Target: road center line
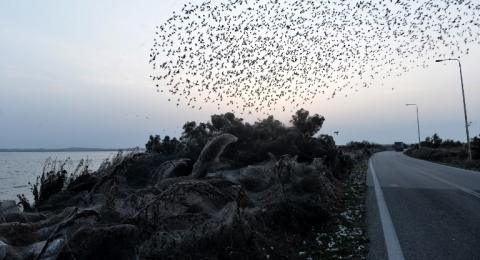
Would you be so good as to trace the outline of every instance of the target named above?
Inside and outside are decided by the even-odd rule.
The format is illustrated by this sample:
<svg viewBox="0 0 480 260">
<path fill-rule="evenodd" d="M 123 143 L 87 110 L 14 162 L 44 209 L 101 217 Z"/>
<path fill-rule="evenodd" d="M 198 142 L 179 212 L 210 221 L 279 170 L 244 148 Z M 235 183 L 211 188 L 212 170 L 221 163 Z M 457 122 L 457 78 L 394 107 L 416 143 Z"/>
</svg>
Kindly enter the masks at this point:
<svg viewBox="0 0 480 260">
<path fill-rule="evenodd" d="M 480 193 L 479 193 L 475 191 L 464 187 L 446 180 L 442 178 L 435 176 L 423 170 L 417 169 L 415 169 L 423 175 L 434 179 L 447 185 L 451 186 L 460 190 L 466 193 L 479 199 L 480 199 Z"/>
<path fill-rule="evenodd" d="M 384 198 L 383 193 L 373 166 L 372 159 L 369 159 L 369 168 L 372 176 L 376 198 L 377 203 L 384 236 L 388 258 L 390 260 L 404 260 L 404 256 L 394 227 L 393 223 Z"/>
</svg>

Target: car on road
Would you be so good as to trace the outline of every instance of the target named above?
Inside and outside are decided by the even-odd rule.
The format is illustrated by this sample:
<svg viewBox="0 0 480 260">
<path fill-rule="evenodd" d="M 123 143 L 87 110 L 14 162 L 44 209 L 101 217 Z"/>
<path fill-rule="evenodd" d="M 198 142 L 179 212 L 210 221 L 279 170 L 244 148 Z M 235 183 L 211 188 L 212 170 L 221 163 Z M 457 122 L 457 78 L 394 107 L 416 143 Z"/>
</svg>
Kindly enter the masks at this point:
<svg viewBox="0 0 480 260">
<path fill-rule="evenodd" d="M 406 144 L 402 142 L 395 142 L 394 145 L 394 150 L 398 152 L 403 152 L 406 147 Z"/>
</svg>

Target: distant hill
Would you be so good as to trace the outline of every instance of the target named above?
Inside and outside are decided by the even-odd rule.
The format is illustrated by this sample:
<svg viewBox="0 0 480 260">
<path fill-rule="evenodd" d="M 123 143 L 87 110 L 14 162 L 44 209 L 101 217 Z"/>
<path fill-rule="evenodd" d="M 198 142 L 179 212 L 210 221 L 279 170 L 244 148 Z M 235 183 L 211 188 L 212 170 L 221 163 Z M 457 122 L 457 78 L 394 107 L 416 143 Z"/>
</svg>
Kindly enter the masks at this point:
<svg viewBox="0 0 480 260">
<path fill-rule="evenodd" d="M 73 147 L 69 148 L 52 148 L 54 149 L 46 148 L 36 148 L 20 149 L 14 148 L 4 149 L 0 149 L 0 152 L 99 152 L 106 151 L 104 152 L 113 151 L 117 151 L 121 150 L 124 151 L 128 151 L 136 149 L 137 148 L 88 148 L 76 147 Z"/>
</svg>

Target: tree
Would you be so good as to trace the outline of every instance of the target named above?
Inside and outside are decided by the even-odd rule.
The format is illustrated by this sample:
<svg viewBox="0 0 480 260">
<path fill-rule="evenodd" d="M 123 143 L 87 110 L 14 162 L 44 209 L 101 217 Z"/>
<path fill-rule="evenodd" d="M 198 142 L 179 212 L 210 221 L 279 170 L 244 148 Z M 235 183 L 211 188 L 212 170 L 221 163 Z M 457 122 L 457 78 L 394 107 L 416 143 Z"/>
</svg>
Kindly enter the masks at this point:
<svg viewBox="0 0 480 260">
<path fill-rule="evenodd" d="M 435 133 L 432 137 L 432 142 L 433 148 L 439 148 L 442 144 L 443 140 L 441 139 L 437 133 Z"/>
<path fill-rule="evenodd" d="M 471 141 L 471 145 L 472 155 L 473 159 L 480 159 L 480 135 L 477 137 L 476 135 Z"/>
<path fill-rule="evenodd" d="M 210 122 L 198 124 L 194 121 L 185 123 L 180 140 L 166 136 L 163 140 L 158 140 L 158 145 L 162 154 L 169 155 L 173 153 L 186 158 L 196 160 L 206 143 L 216 135 L 228 133 L 237 137 L 238 141 L 228 146 L 222 157 L 237 166 L 241 166 L 258 163 L 269 159 L 271 154 L 277 157 L 287 154 L 298 155 L 298 161 L 310 161 L 314 158 L 335 158 L 336 145 L 332 137 L 324 136 L 314 137 L 321 128 L 325 119 L 317 114 L 311 116 L 308 111 L 301 108 L 292 118 L 293 127 L 285 125 L 280 121 L 271 116 L 252 124 L 244 123 L 242 118 L 238 118 L 232 113 L 212 115 Z M 148 151 L 152 151 L 158 139 L 152 136 L 146 146 Z"/>
<path fill-rule="evenodd" d="M 159 153 L 161 148 L 161 139 L 159 135 L 154 135 L 156 136 L 150 135 L 148 142 L 145 144 L 146 152 L 152 153 L 153 152 Z"/>
<path fill-rule="evenodd" d="M 447 139 L 442 142 L 442 147 L 448 148 L 459 147 L 463 145 L 460 141 L 456 141 L 449 139 Z"/>
<path fill-rule="evenodd" d="M 231 112 L 227 113 L 218 115 L 212 115 L 211 118 L 211 124 L 207 124 L 212 127 L 211 128 L 212 132 L 219 133 L 230 133 L 235 135 L 239 134 L 238 132 L 243 126 L 244 128 L 243 120 L 242 118 L 238 118 L 232 113 Z"/>
<path fill-rule="evenodd" d="M 312 116 L 309 116 L 309 112 L 306 110 L 302 109 L 298 110 L 295 115 L 292 116 L 292 121 L 291 119 L 292 124 L 306 136 L 311 137 L 315 135 L 321 128 L 322 127 L 325 120 L 325 118 L 316 114 Z"/>
<path fill-rule="evenodd" d="M 439 135 L 435 133 L 432 137 L 426 137 L 424 141 L 420 144 L 425 147 L 436 148 L 442 147 L 443 141 L 439 136 Z"/>
<path fill-rule="evenodd" d="M 197 125 L 193 120 L 192 122 L 187 122 L 183 127 L 184 130 L 180 139 L 180 140 L 187 149 L 187 154 L 185 155 L 189 158 L 194 159 L 199 155 L 202 149 L 206 144 L 212 135 L 211 134 L 212 125 L 208 123 L 207 124 L 201 123 Z"/>
<path fill-rule="evenodd" d="M 162 142 L 162 146 L 161 153 L 165 155 L 171 155 L 176 154 L 182 150 L 183 148 L 183 146 L 181 142 L 177 140 L 177 138 L 170 139 L 170 137 L 169 136 L 165 136 Z"/>
<path fill-rule="evenodd" d="M 267 117 L 267 118 L 257 122 L 254 124 L 255 132 L 255 138 L 260 138 L 265 140 L 269 140 L 274 139 L 279 137 L 285 129 L 283 125 L 280 121 L 275 119 L 272 115 L 271 115 Z"/>
</svg>

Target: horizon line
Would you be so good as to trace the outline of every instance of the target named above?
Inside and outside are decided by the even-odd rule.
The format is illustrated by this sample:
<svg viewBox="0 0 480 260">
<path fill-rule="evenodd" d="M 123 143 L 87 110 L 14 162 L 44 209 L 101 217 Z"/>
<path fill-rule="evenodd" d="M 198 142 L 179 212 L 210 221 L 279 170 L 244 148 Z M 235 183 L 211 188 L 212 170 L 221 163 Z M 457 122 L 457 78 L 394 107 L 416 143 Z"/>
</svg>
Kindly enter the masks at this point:
<svg viewBox="0 0 480 260">
<path fill-rule="evenodd" d="M 63 151 L 78 152 L 87 151 L 85 152 L 92 151 L 126 151 L 138 149 L 141 150 L 145 148 L 136 147 L 124 148 L 103 148 L 81 147 L 77 147 L 55 148 L 0 148 L 0 152 L 53 152 L 57 151 L 61 152 Z"/>
</svg>

